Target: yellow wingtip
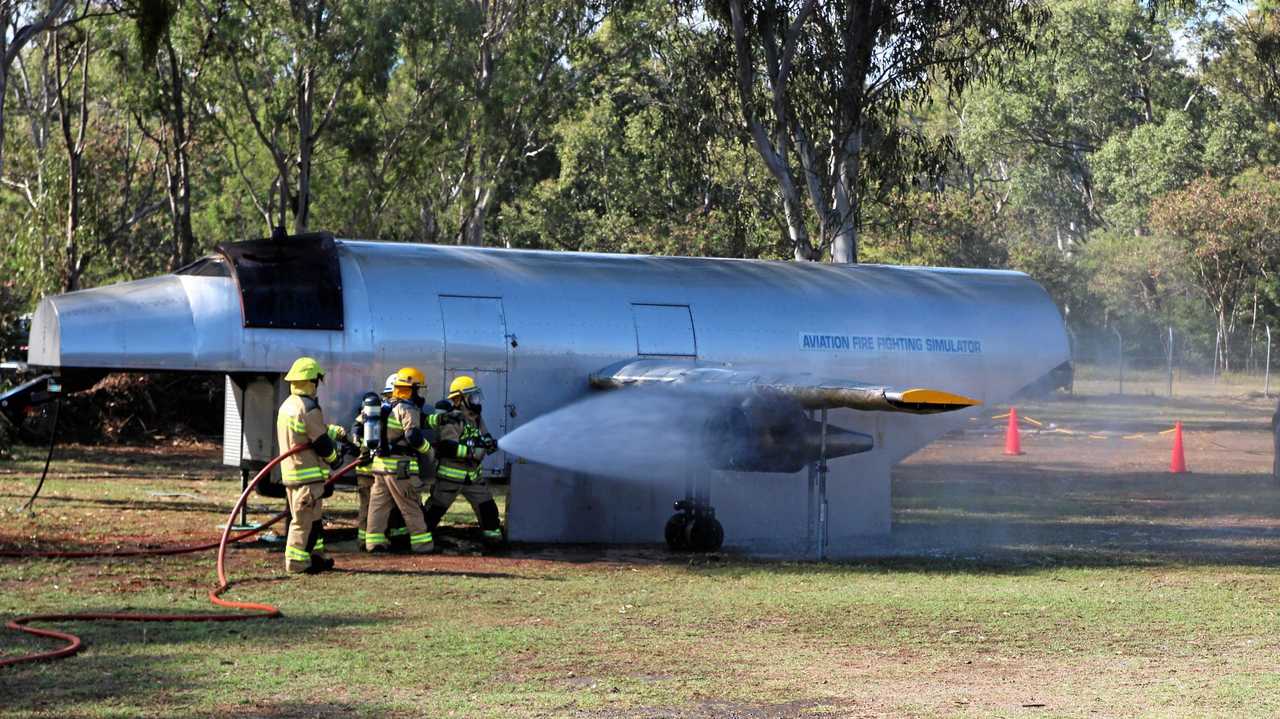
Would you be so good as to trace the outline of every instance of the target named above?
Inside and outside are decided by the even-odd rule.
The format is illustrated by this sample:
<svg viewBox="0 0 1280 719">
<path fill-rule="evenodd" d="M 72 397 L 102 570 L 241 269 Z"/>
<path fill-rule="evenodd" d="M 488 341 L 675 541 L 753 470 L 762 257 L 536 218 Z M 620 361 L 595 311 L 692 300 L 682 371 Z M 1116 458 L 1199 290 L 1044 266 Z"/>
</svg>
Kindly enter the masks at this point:
<svg viewBox="0 0 1280 719">
<path fill-rule="evenodd" d="M 906 403 L 928 405 L 947 405 L 957 407 L 964 407 L 981 405 L 982 401 L 960 395 L 939 390 L 924 388 L 912 388 L 901 392 L 902 401 Z"/>
</svg>

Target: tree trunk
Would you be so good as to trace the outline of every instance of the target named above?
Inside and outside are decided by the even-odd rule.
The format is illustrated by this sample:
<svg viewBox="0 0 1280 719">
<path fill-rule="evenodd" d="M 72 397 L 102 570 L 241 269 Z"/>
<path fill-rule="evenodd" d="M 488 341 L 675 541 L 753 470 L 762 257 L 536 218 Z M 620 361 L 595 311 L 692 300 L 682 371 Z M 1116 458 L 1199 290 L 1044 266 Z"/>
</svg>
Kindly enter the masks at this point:
<svg viewBox="0 0 1280 719">
<path fill-rule="evenodd" d="M 7 98 L 7 78 L 9 67 L 0 68 L 0 176 L 3 176 L 4 160 L 4 140 L 6 136 L 5 114 L 4 111 Z"/>
<path fill-rule="evenodd" d="M 80 222 L 79 180 L 80 166 L 80 154 L 69 146 L 68 151 L 69 164 L 68 171 L 68 199 L 64 243 L 64 260 L 62 292 L 70 292 L 80 289 L 80 258 L 78 252 L 77 234 Z"/>
<path fill-rule="evenodd" d="M 278 187 L 278 220 L 277 229 L 281 232 L 288 232 L 289 196 L 289 176 L 287 164 L 277 155 Z"/>
<path fill-rule="evenodd" d="M 194 240 L 191 222 L 191 180 L 190 159 L 188 149 L 191 137 L 191 129 L 188 125 L 188 116 L 185 110 L 186 92 L 184 77 L 171 38 L 166 35 L 165 41 L 172 106 L 170 122 L 171 126 L 172 167 L 169 171 L 169 200 L 173 239 L 172 255 L 170 261 L 170 270 L 190 264 L 193 259 Z"/>
<path fill-rule="evenodd" d="M 460 244 L 471 246 L 482 246 L 484 242 L 485 225 L 489 207 L 493 194 L 492 187 L 486 187 L 482 189 L 477 188 L 475 195 L 475 201 L 467 215 L 463 221 L 460 234 Z"/>
<path fill-rule="evenodd" d="M 858 229 L 851 224 L 843 227 L 837 232 L 833 239 L 832 254 L 832 263 L 856 264 L 858 260 Z"/>
<path fill-rule="evenodd" d="M 1225 306 L 1220 306 L 1218 313 L 1218 332 L 1221 339 L 1219 348 L 1220 358 L 1220 365 L 1224 374 L 1230 370 L 1229 355 L 1230 339 L 1228 333 L 1228 328 L 1227 315 Z"/>
<path fill-rule="evenodd" d="M 835 188 L 835 206 L 838 224 L 833 236 L 833 241 L 831 254 L 833 263 L 846 263 L 850 264 L 858 262 L 858 235 L 860 223 L 860 201 L 857 184 L 860 173 L 861 153 L 863 141 L 861 128 L 853 131 L 843 144 L 843 151 L 839 163 L 839 172 Z"/>
<path fill-rule="evenodd" d="M 301 234 L 308 231 L 311 170 L 315 139 L 313 135 L 313 100 L 315 73 L 314 68 L 308 66 L 303 71 L 299 82 L 297 114 L 299 145 L 298 168 L 299 172 L 297 201 L 295 210 L 294 233 Z"/>
<path fill-rule="evenodd" d="M 64 88 L 69 90 L 70 79 L 63 81 L 64 60 L 61 40 L 55 36 L 54 43 L 56 77 L 58 81 L 58 98 L 60 122 L 68 163 L 67 186 L 67 212 L 65 228 L 62 280 L 62 291 L 67 292 L 79 290 L 86 257 L 79 252 L 78 233 L 80 222 L 80 205 L 79 184 L 89 108 L 89 89 L 88 70 L 90 59 L 89 39 L 85 39 L 83 48 L 78 54 L 83 53 L 81 71 L 80 104 L 76 111 L 79 124 L 73 136 L 70 101 L 63 95 Z M 78 58 L 73 56 L 71 66 L 73 70 Z"/>
</svg>

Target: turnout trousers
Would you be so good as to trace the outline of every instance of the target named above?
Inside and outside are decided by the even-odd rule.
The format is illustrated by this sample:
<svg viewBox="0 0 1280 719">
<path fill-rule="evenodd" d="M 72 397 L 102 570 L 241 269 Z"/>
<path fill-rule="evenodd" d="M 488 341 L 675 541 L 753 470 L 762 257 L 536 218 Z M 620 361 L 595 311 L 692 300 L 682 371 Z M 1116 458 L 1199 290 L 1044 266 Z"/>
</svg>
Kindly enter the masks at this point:
<svg viewBox="0 0 1280 719">
<path fill-rule="evenodd" d="M 386 534 L 392 508 L 398 508 L 403 517 L 410 536 L 410 549 L 416 553 L 426 553 L 433 549 L 432 536 L 426 527 L 421 507 L 416 500 L 417 494 L 412 487 L 412 480 L 408 478 L 398 478 L 396 474 L 380 472 L 375 472 L 370 498 L 366 539 L 366 547 L 371 550 L 379 546 L 390 546 L 390 541 Z"/>
<path fill-rule="evenodd" d="M 324 558 L 324 540 L 322 535 L 321 520 L 323 508 L 323 482 L 315 482 L 303 485 L 286 487 L 291 520 L 287 536 L 285 555 L 285 567 L 287 572 L 298 573 L 306 571 L 311 564 L 312 554 Z"/>
</svg>

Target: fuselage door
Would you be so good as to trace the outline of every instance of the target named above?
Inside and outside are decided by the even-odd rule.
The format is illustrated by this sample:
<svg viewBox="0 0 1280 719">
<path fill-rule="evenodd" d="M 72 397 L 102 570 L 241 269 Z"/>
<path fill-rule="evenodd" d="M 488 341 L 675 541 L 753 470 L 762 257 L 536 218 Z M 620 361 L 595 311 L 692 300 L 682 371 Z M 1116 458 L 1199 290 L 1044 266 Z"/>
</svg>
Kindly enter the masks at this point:
<svg viewBox="0 0 1280 719">
<path fill-rule="evenodd" d="M 640 356 L 664 356 L 697 357 L 696 338 L 689 305 L 650 304 L 632 303 L 632 309 L 637 341 L 636 353 Z"/>
<path fill-rule="evenodd" d="M 447 395 L 449 384 L 459 375 L 472 375 L 483 392 L 485 400 L 483 413 L 486 425 L 495 438 L 501 438 L 507 431 L 509 411 L 507 387 L 509 348 L 507 327 L 501 297 L 442 295 L 439 298 L 444 330 L 444 375 L 440 390 L 441 395 Z M 484 468 L 489 474 L 501 474 L 506 472 L 506 453 L 498 452 L 485 459 Z"/>
</svg>

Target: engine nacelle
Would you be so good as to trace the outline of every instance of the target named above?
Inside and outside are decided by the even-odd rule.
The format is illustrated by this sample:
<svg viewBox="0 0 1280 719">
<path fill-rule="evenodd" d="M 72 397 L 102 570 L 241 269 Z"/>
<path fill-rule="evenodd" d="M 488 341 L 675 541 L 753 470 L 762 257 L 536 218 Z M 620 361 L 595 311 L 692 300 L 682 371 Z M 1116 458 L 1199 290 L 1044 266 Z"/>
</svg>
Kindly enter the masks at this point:
<svg viewBox="0 0 1280 719">
<path fill-rule="evenodd" d="M 728 405 L 706 424 L 705 443 L 711 450 L 711 463 L 714 468 L 734 471 L 792 473 L 800 471 L 824 456 L 828 459 L 868 451 L 874 446 L 872 436 L 827 425 L 824 450 L 822 423 L 809 418 L 799 403 L 786 397 L 757 394 Z"/>
</svg>

